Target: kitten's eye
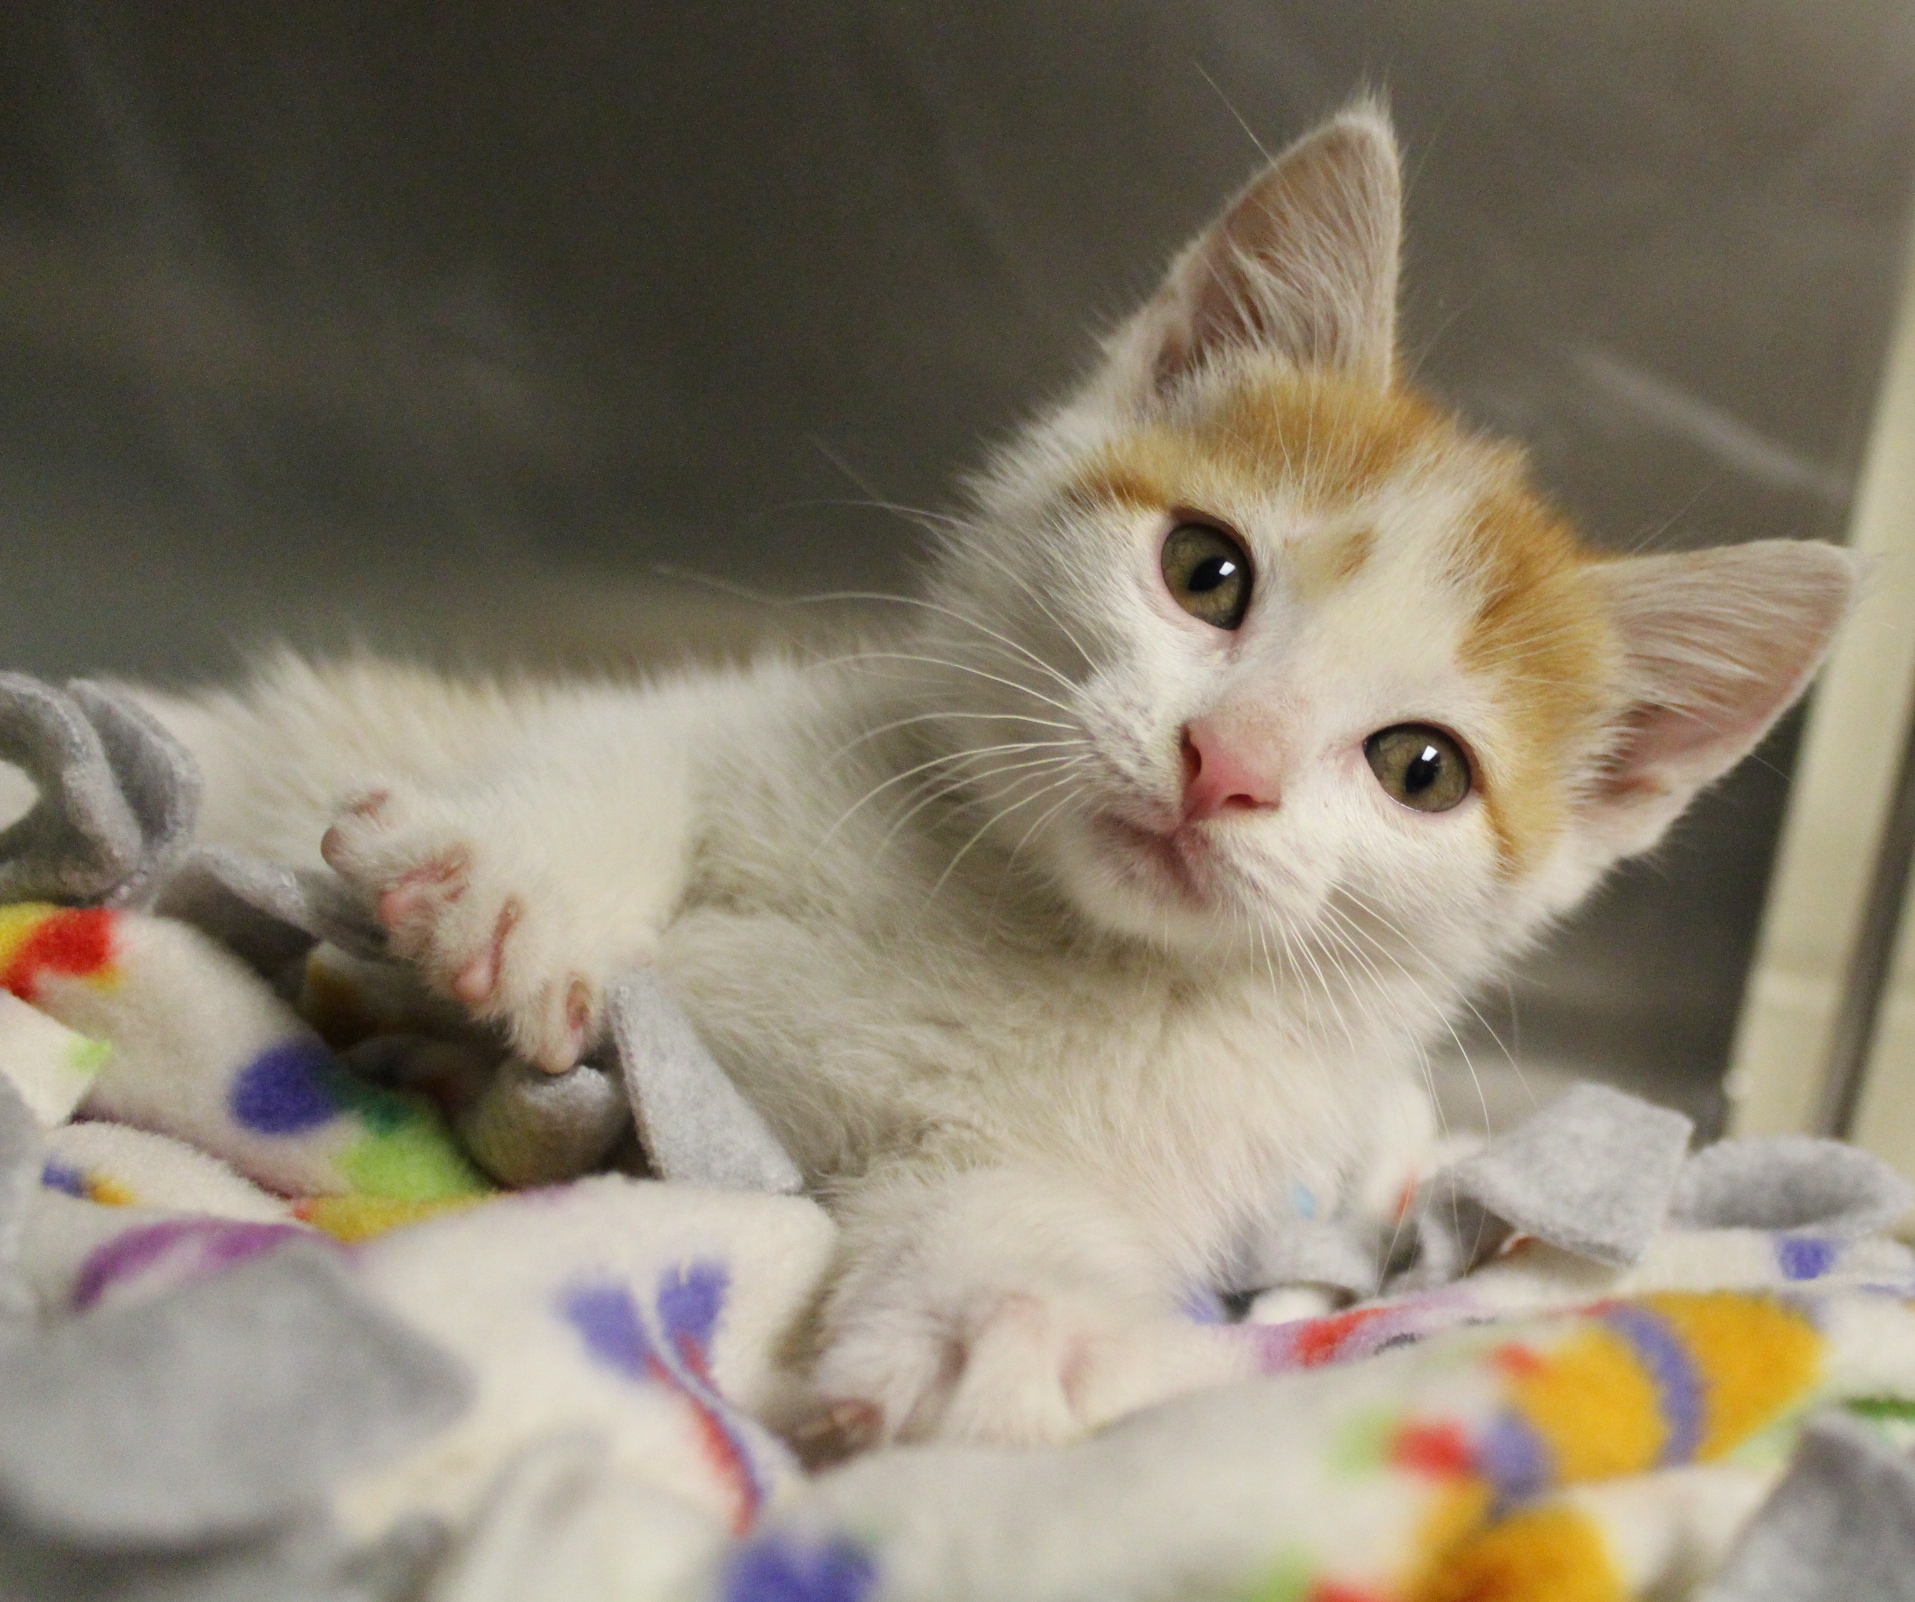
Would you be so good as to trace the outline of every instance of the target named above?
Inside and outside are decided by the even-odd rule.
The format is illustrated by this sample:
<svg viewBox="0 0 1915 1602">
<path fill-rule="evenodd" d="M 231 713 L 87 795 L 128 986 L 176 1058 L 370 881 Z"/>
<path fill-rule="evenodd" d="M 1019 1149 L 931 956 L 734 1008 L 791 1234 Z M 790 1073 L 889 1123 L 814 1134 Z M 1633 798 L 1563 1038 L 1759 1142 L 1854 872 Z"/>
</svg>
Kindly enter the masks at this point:
<svg viewBox="0 0 1915 1602">
<path fill-rule="evenodd" d="M 1161 554 L 1162 573 L 1172 598 L 1189 614 L 1220 629 L 1235 630 L 1241 625 L 1249 604 L 1252 581 L 1250 559 L 1239 541 L 1215 527 L 1199 523 L 1184 523 L 1173 529 L 1166 539 Z"/>
<path fill-rule="evenodd" d="M 1404 805 L 1426 812 L 1446 811 L 1458 805 L 1470 792 L 1473 777 L 1467 757 L 1453 738 L 1432 726 L 1406 723 L 1381 730 L 1367 738 L 1364 748 L 1368 762 L 1385 792 Z"/>
</svg>

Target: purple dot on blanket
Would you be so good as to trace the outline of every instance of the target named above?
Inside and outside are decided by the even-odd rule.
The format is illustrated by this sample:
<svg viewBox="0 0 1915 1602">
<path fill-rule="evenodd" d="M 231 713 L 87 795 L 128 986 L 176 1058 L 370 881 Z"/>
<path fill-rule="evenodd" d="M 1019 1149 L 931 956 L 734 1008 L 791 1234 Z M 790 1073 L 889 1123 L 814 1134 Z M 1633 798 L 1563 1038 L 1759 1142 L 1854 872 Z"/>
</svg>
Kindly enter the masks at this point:
<svg viewBox="0 0 1915 1602">
<path fill-rule="evenodd" d="M 725 1602 L 860 1602 L 871 1593 L 878 1576 L 871 1556 L 845 1536 L 835 1536 L 817 1545 L 800 1545 L 790 1537 L 775 1534 L 739 1549 L 726 1568 L 722 1593 Z"/>
<path fill-rule="evenodd" d="M 706 1359 L 722 1314 L 730 1277 L 723 1263 L 701 1260 L 671 1267 L 661 1276 L 656 1303 L 667 1336 L 680 1348 L 688 1341 L 696 1352 Z"/>
<path fill-rule="evenodd" d="M 594 1282 L 569 1288 L 561 1294 L 560 1307 L 564 1316 L 581 1335 L 592 1358 L 634 1378 L 645 1378 L 648 1365 L 656 1359 L 631 1291 L 617 1282 Z"/>
<path fill-rule="evenodd" d="M 1548 1447 L 1529 1422 L 1512 1412 L 1499 1413 L 1482 1436 L 1476 1446 L 1476 1472 L 1489 1481 L 1496 1494 L 1496 1505 L 1503 1509 L 1531 1499 L 1550 1486 L 1556 1469 Z"/>
<path fill-rule="evenodd" d="M 208 1277 L 292 1239 L 313 1240 L 313 1232 L 292 1224 L 243 1222 L 209 1217 L 184 1217 L 131 1230 L 104 1243 L 88 1256 L 74 1282 L 70 1299 L 76 1312 L 90 1307 L 117 1282 L 163 1267 L 175 1284 Z"/>
<path fill-rule="evenodd" d="M 1789 1281 L 1803 1281 L 1821 1278 L 1833 1267 L 1838 1253 L 1837 1242 L 1826 1238 L 1809 1236 L 1781 1235 L 1776 1238 L 1775 1248 L 1779 1269 Z"/>
<path fill-rule="evenodd" d="M 86 1199 L 87 1193 L 86 1176 L 81 1170 L 56 1158 L 49 1157 L 45 1162 L 42 1172 L 42 1184 L 44 1188 L 56 1190 L 77 1198 Z"/>
<path fill-rule="evenodd" d="M 232 1083 L 228 1098 L 229 1111 L 236 1122 L 248 1129 L 268 1135 L 292 1135 L 318 1127 L 336 1117 L 341 1109 L 332 1088 L 340 1073 L 328 1049 L 316 1039 L 291 1039 L 271 1045 L 240 1071 Z"/>
</svg>

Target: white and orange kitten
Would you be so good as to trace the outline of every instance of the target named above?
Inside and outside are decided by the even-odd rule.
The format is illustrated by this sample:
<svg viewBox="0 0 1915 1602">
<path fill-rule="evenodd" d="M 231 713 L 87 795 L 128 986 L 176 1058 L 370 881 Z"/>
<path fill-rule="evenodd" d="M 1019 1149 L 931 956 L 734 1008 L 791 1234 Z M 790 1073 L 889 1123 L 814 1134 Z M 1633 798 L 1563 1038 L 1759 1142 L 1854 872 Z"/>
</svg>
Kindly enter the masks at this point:
<svg viewBox="0 0 1915 1602">
<path fill-rule="evenodd" d="M 205 765 L 208 838 L 305 865 L 323 858 L 374 900 L 399 952 L 552 1071 L 592 1046 L 608 979 L 632 963 L 658 963 L 724 1067 L 769 1121 L 843 1225 L 842 1270 L 823 1313 L 821 1393 L 875 1405 L 887 1436 L 1055 1440 L 1102 1421 L 1170 1383 L 1140 1355 L 1192 1285 L 1225 1282 L 1246 1240 L 1285 1217 L 1299 1188 L 1347 1205 L 1389 1152 L 1428 1134 L 1421 1063 L 1468 996 L 1621 858 L 1652 846 L 1693 795 L 1744 755 L 1803 689 L 1851 602 L 1856 564 L 1840 549 L 1785 541 L 1625 560 L 1590 552 L 1530 485 L 1518 450 L 1478 438 L 1398 379 L 1393 333 L 1400 226 L 1399 158 L 1384 114 L 1359 104 L 1277 159 L 1173 265 L 1160 291 L 1110 340 L 1088 382 L 994 457 L 954 523 L 909 630 L 849 662 L 761 664 L 641 685 L 470 686 L 381 665 L 276 666 L 245 691 L 151 702 Z"/>
</svg>

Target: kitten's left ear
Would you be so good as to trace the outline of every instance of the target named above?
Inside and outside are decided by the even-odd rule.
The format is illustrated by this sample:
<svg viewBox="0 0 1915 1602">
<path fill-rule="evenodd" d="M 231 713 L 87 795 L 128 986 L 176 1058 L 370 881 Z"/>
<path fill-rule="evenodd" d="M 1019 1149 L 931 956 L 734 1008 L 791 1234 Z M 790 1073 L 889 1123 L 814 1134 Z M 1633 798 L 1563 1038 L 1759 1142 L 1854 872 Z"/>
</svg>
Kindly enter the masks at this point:
<svg viewBox="0 0 1915 1602">
<path fill-rule="evenodd" d="M 1628 703 L 1616 726 L 1616 742 L 1586 800 L 1585 825 L 1605 856 L 1626 856 L 1652 847 L 1698 791 L 1742 759 L 1807 687 L 1856 597 L 1865 563 L 1849 550 L 1817 542 L 1770 540 L 1696 552 L 1604 562 L 1588 570 L 1621 636 Z"/>
<path fill-rule="evenodd" d="M 1289 148 L 1246 187 L 1220 218 L 1177 259 L 1158 293 L 1119 338 L 1111 356 L 1133 401 L 1146 402 L 1173 389 L 1184 376 L 1232 348 L 1267 348 L 1302 368 L 1341 371 L 1387 389 L 1393 375 L 1397 276 L 1401 231 L 1401 179 L 1396 143 L 1387 115 L 1378 103 L 1362 100 Z"/>
</svg>

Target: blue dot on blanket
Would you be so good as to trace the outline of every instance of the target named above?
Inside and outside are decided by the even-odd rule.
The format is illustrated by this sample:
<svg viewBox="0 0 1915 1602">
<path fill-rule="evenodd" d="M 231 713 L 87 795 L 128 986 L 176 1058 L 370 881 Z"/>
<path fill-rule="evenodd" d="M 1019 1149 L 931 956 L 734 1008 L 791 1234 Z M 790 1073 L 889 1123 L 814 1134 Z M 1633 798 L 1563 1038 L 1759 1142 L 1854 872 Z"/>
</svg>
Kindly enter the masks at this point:
<svg viewBox="0 0 1915 1602">
<path fill-rule="evenodd" d="M 342 1109 L 332 1087 L 340 1076 L 329 1051 L 318 1040 L 296 1038 L 271 1045 L 235 1076 L 227 1102 L 233 1119 L 246 1128 L 262 1134 L 292 1135 L 316 1128 L 337 1116 Z"/>
<path fill-rule="evenodd" d="M 725 1572 L 722 1592 L 725 1602 L 862 1602 L 876 1586 L 877 1572 L 871 1556 L 845 1536 L 832 1536 L 819 1545 L 804 1544 L 776 1531 L 736 1551 Z"/>
<path fill-rule="evenodd" d="M 43 1165 L 42 1180 L 43 1187 L 56 1190 L 77 1198 L 86 1199 L 86 1177 L 83 1171 L 72 1165 L 50 1156 Z"/>
<path fill-rule="evenodd" d="M 1803 1281 L 1821 1278 L 1829 1272 L 1839 1255 L 1837 1242 L 1826 1238 L 1785 1234 L 1777 1237 L 1775 1247 L 1779 1268 L 1788 1281 Z"/>
</svg>

